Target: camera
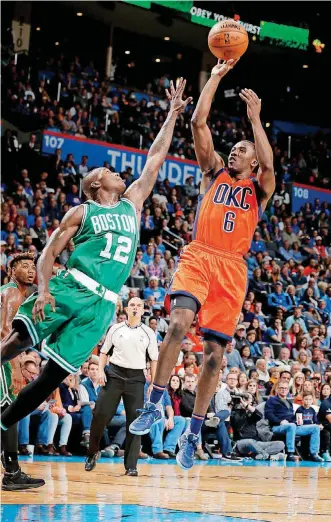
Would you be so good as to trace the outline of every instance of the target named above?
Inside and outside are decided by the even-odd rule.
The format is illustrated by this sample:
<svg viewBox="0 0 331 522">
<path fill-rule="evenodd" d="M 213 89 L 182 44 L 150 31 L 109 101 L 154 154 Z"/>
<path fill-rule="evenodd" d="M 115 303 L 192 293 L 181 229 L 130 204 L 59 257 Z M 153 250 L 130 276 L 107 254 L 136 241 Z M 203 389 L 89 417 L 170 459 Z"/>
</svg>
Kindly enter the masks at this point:
<svg viewBox="0 0 331 522">
<path fill-rule="evenodd" d="M 251 394 L 247 393 L 248 392 L 232 391 L 234 392 L 230 392 L 231 400 L 232 403 L 234 407 L 241 405 L 241 399 L 247 401 L 251 398 Z"/>
</svg>

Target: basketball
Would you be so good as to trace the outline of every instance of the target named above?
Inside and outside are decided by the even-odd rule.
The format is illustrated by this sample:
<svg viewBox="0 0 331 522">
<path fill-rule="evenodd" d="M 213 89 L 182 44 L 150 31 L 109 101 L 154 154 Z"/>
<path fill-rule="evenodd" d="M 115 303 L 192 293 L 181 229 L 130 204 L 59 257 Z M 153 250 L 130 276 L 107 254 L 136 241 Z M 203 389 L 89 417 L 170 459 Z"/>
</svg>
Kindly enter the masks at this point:
<svg viewBox="0 0 331 522">
<path fill-rule="evenodd" d="M 236 59 L 242 56 L 245 52 L 247 50 L 249 41 L 247 32 L 241 24 L 233 20 L 226 20 L 216 24 L 210 31 L 208 37 L 208 42 L 209 48 L 213 55 L 218 58 L 223 60 Z"/>
</svg>

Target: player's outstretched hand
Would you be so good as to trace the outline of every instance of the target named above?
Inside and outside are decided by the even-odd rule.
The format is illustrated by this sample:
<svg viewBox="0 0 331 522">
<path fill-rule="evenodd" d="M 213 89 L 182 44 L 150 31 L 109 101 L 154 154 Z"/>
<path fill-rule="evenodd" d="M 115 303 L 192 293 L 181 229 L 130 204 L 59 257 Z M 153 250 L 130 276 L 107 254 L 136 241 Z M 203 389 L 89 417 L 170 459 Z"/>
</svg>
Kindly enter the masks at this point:
<svg viewBox="0 0 331 522">
<path fill-rule="evenodd" d="M 40 294 L 39 294 L 34 305 L 32 312 L 32 317 L 35 324 L 38 321 L 43 321 L 45 320 L 45 316 L 44 309 L 47 304 L 50 304 L 53 312 L 55 312 L 55 300 L 53 296 L 48 292 L 44 292 Z"/>
<path fill-rule="evenodd" d="M 193 98 L 189 97 L 184 101 L 182 98 L 186 84 L 186 80 L 181 77 L 177 83 L 176 88 L 175 88 L 172 80 L 170 83 L 170 88 L 165 90 L 167 96 L 170 102 L 170 110 L 177 112 L 179 114 L 183 112 L 188 104 L 192 102 Z"/>
<path fill-rule="evenodd" d="M 226 75 L 238 62 L 239 58 L 236 59 L 222 60 L 219 59 L 217 63 L 213 68 L 211 72 L 212 77 L 213 76 L 218 76 L 222 77 Z"/>
<path fill-rule="evenodd" d="M 253 90 L 249 89 L 242 89 L 241 93 L 239 93 L 240 98 L 247 103 L 247 115 L 251 122 L 258 121 L 260 117 L 261 105 L 261 99 L 259 99 L 257 95 Z"/>
</svg>

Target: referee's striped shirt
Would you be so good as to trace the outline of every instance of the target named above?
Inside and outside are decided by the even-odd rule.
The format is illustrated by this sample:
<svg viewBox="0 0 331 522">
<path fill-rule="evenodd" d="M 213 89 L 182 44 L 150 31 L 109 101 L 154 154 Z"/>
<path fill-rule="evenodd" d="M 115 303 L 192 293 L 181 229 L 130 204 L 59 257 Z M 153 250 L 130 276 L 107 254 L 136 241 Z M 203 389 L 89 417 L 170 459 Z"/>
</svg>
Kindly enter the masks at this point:
<svg viewBox="0 0 331 522">
<path fill-rule="evenodd" d="M 126 321 L 113 325 L 108 331 L 101 353 L 107 354 L 111 353 L 110 362 L 122 368 L 142 370 L 146 368 L 146 352 L 152 361 L 158 360 L 158 349 L 156 337 L 154 331 L 143 323 L 141 323 L 135 327 L 131 327 Z"/>
</svg>

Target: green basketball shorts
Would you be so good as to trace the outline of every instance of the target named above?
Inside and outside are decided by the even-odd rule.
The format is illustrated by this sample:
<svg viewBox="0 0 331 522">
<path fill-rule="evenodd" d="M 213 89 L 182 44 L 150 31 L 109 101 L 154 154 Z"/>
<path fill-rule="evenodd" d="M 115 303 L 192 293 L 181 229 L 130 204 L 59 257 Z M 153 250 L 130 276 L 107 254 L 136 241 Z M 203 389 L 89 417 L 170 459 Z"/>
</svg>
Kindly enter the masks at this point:
<svg viewBox="0 0 331 522">
<path fill-rule="evenodd" d="M 32 310 L 39 293 L 34 293 L 20 306 L 13 322 L 22 321 L 25 325 L 32 340 L 33 346 L 45 339 L 45 344 L 43 349 L 50 358 L 70 373 L 76 373 L 81 365 L 88 358 L 95 347 L 107 330 L 114 315 L 118 296 L 81 272 L 75 269 L 71 269 L 67 271 L 59 271 L 58 275 L 49 281 L 49 290 L 55 300 L 56 311 L 53 312 L 50 305 L 46 305 L 44 311 L 46 320 L 34 323 L 32 317 Z"/>
</svg>

